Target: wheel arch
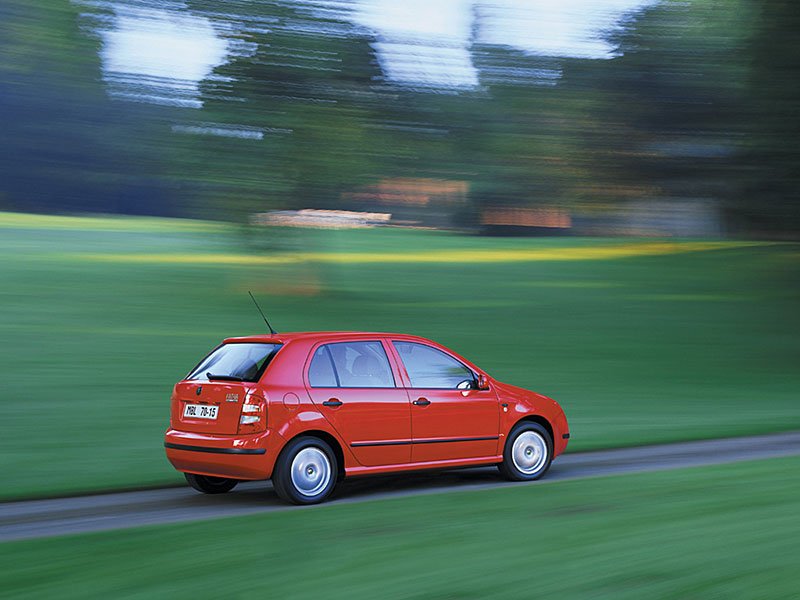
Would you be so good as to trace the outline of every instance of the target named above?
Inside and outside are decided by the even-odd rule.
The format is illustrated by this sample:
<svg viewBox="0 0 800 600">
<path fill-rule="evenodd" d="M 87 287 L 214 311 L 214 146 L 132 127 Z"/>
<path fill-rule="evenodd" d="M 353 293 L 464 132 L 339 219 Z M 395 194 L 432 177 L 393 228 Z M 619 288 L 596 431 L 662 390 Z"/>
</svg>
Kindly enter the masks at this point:
<svg viewBox="0 0 800 600">
<path fill-rule="evenodd" d="M 550 422 L 544 417 L 540 415 L 529 415 L 520 419 L 510 428 L 509 433 L 521 423 L 530 422 L 536 423 L 544 427 L 550 436 L 554 450 L 556 441 L 554 435 L 554 430 Z"/>
<path fill-rule="evenodd" d="M 279 456 L 292 441 L 301 437 L 316 437 L 326 442 L 331 448 L 336 456 L 337 464 L 337 476 L 340 481 L 345 476 L 344 457 L 344 453 L 340 443 L 337 438 L 330 433 L 323 430 L 307 430 L 298 433 L 291 438 L 287 439 L 280 451 Z"/>
</svg>

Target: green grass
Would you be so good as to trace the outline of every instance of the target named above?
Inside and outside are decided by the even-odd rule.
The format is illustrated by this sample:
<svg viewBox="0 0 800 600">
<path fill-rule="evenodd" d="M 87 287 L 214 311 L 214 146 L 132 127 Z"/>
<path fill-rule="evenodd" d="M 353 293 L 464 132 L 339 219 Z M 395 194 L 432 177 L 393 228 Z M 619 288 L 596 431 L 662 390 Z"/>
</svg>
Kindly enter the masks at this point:
<svg viewBox="0 0 800 600">
<path fill-rule="evenodd" d="M 789 244 L 736 247 L 709 251 L 598 260 L 467 263 L 356 263 L 306 262 L 252 266 L 105 261 L 81 257 L 123 254 L 242 254 L 277 251 L 378 253 L 581 248 L 644 243 L 640 240 L 478 238 L 440 232 L 385 230 L 318 232 L 276 231 L 256 237 L 236 228 L 146 219 L 102 220 L 0 218 L 0 362 L 2 369 L 0 461 L 5 483 L 0 499 L 181 481 L 163 457 L 162 434 L 167 425 L 170 387 L 223 337 L 261 331 L 263 326 L 245 291 L 254 290 L 278 330 L 350 329 L 403 331 L 433 338 L 469 357 L 499 379 L 549 394 L 561 402 L 571 422 L 572 450 L 744 434 L 800 427 L 800 351 L 800 246 Z"/>
<path fill-rule="evenodd" d="M 167 526 L 0 544 L 0 589 L 18 598 L 155 598 L 372 598 L 479 599 L 492 598 L 695 599 L 791 598 L 797 595 L 797 558 L 800 553 L 800 457 L 723 466 L 394 499 Z"/>
</svg>

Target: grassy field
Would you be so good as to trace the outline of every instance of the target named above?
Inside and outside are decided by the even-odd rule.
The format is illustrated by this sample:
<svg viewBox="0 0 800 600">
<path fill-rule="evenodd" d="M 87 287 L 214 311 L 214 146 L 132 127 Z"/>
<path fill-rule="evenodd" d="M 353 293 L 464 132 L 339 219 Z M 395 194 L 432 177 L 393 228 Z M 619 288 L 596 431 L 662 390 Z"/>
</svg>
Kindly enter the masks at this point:
<svg viewBox="0 0 800 600">
<path fill-rule="evenodd" d="M 205 522 L 1 544 L 0 588 L 16 598 L 206 598 L 385 598 L 465 599 L 557 597 L 576 599 L 698 599 L 791 598 L 797 595 L 797 557 L 800 553 L 800 457 L 721 466 L 470 492 L 458 492 L 357 504 L 345 504 Z"/>
<path fill-rule="evenodd" d="M 264 327 L 245 292 L 250 288 L 260 297 L 275 327 L 281 331 L 326 329 L 395 330 L 429 336 L 472 358 L 499 379 L 550 394 L 563 404 L 571 423 L 573 450 L 800 428 L 800 310 L 800 245 L 786 244 L 663 242 L 656 240 L 479 238 L 439 232 L 390 230 L 285 232 L 256 236 L 238 228 L 201 222 L 140 219 L 34 217 L 0 213 L 0 361 L 2 372 L 0 459 L 5 481 L 0 499 L 181 481 L 163 457 L 162 435 L 167 423 L 170 387 L 223 337 L 261 331 Z"/>
</svg>

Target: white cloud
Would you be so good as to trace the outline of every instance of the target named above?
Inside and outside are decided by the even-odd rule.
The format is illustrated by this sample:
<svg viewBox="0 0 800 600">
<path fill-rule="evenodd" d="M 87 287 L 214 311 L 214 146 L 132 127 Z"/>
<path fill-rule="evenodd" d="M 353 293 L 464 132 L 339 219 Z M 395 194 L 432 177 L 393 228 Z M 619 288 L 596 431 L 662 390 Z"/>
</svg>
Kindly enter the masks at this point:
<svg viewBox="0 0 800 600">
<path fill-rule="evenodd" d="M 472 0 L 363 0 L 357 3 L 352 13 L 353 21 L 374 31 L 379 41 L 374 44 L 381 66 L 387 79 L 394 82 L 409 85 L 433 88 L 454 88 L 477 86 L 478 78 L 469 49 L 472 35 Z"/>
<path fill-rule="evenodd" d="M 609 59 L 616 55 L 616 47 L 607 41 L 607 34 L 619 25 L 622 18 L 634 11 L 655 3 L 657 0 L 361 0 L 355 4 L 350 17 L 353 21 L 374 31 L 379 40 L 375 47 L 386 78 L 399 83 L 432 87 L 471 87 L 477 85 L 478 74 L 473 64 L 470 47 L 473 42 L 510 47 L 531 55 L 561 58 Z"/>
<path fill-rule="evenodd" d="M 309 9 L 334 9 L 345 18 L 373 32 L 377 40 L 373 45 L 386 79 L 400 84 L 431 89 L 463 89 L 478 86 L 478 72 L 473 63 L 471 47 L 474 42 L 509 47 L 531 55 L 561 58 L 607 59 L 616 55 L 617 50 L 606 37 L 626 16 L 659 0 L 366 0 L 344 1 L 298 0 Z M 208 18 L 192 15 L 187 10 L 141 9 L 118 6 L 112 27 L 102 32 L 103 41 L 102 56 L 105 76 L 111 87 L 111 93 L 132 99 L 184 106 L 200 106 L 199 84 L 238 50 L 219 35 Z"/>
<path fill-rule="evenodd" d="M 479 16 L 478 41 L 488 44 L 509 46 L 529 54 L 551 57 L 566 57 L 596 59 L 606 59 L 614 57 L 616 48 L 606 40 L 606 34 L 617 26 L 622 18 L 634 11 L 653 4 L 657 0 L 560 0 L 554 1 L 532 0 L 477 0 L 477 11 Z"/>
<path fill-rule="evenodd" d="M 101 54 L 105 75 L 112 83 L 116 79 L 125 81 L 125 88 L 131 88 L 124 95 L 179 97 L 183 103 L 190 98 L 196 102 L 200 82 L 211 74 L 214 68 L 224 63 L 228 54 L 228 43 L 217 35 L 209 19 L 181 12 L 152 9 L 143 10 L 119 7 L 116 12 L 113 28 L 102 32 L 103 46 Z M 137 78 L 140 89 L 136 94 L 132 90 L 137 86 L 130 83 Z"/>
<path fill-rule="evenodd" d="M 471 10 L 472 0 L 361 0 L 356 6 L 353 17 L 354 21 L 379 32 L 383 36 L 394 38 L 421 39 L 428 41 L 437 41 L 444 44 L 467 45 L 471 36 L 472 18 Z"/>
</svg>

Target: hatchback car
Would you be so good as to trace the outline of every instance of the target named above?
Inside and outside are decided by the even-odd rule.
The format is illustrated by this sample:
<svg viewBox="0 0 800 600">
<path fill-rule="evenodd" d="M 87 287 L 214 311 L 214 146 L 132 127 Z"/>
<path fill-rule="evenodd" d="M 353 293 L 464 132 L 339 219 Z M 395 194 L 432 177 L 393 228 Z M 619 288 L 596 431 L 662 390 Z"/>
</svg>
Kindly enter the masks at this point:
<svg viewBox="0 0 800 600">
<path fill-rule="evenodd" d="M 495 464 L 508 479 L 526 481 L 542 477 L 553 459 L 565 450 L 569 437 L 568 423 L 560 405 L 548 397 L 498 381 L 458 354 L 430 340 L 410 335 L 382 333 L 322 332 L 261 335 L 226 339 L 174 387 L 171 402 L 171 417 L 164 444 L 169 461 L 197 491 L 211 494 L 229 492 L 239 481 L 271 479 L 280 498 L 299 505 L 323 502 L 343 477 Z"/>
</svg>

